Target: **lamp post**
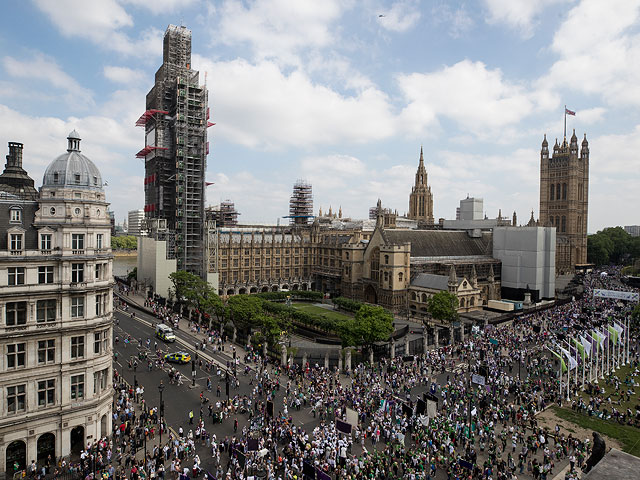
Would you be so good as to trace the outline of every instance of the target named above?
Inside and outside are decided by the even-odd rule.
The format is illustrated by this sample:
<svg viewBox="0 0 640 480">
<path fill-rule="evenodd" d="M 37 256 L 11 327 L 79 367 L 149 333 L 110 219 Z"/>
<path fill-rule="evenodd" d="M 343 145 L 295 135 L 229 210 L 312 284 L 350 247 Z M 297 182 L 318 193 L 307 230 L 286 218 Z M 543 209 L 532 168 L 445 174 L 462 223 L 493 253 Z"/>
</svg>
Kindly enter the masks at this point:
<svg viewBox="0 0 640 480">
<path fill-rule="evenodd" d="M 162 381 L 161 381 L 158 387 L 160 398 L 159 422 L 160 423 L 159 434 L 159 440 L 160 446 L 159 455 L 164 465 L 162 437 L 163 423 L 164 406 L 162 397 L 164 388 Z"/>
</svg>

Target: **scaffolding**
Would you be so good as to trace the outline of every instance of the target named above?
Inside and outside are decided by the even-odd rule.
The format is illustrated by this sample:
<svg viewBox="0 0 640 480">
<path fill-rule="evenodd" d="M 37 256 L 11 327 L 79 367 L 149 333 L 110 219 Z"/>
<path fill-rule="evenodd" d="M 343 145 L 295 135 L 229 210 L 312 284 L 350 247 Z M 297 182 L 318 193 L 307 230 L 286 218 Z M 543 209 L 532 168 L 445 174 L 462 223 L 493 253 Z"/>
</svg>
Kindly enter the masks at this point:
<svg viewBox="0 0 640 480">
<path fill-rule="evenodd" d="M 313 206 L 312 185 L 302 180 L 298 180 L 293 187 L 293 192 L 290 198 L 289 209 L 289 215 L 283 218 L 290 218 L 290 225 L 307 225 L 309 220 L 314 217 L 313 214 Z"/>
<path fill-rule="evenodd" d="M 217 205 L 206 208 L 206 217 L 207 221 L 215 221 L 218 227 L 230 227 L 237 226 L 239 213 L 235 208 L 235 203 L 229 200 L 226 200 Z"/>
<path fill-rule="evenodd" d="M 204 219 L 206 158 L 208 153 L 207 130 L 212 124 L 209 119 L 208 96 L 206 86 L 199 85 L 199 72 L 191 70 L 191 31 L 183 26 L 169 25 L 163 38 L 163 63 L 156 73 L 154 86 L 147 95 L 146 110 L 135 124 L 145 128 L 145 146 L 136 156 L 145 159 L 145 215 L 149 218 L 164 218 L 175 237 L 175 254 L 178 269 L 188 271 L 203 276 L 206 272 Z"/>
</svg>

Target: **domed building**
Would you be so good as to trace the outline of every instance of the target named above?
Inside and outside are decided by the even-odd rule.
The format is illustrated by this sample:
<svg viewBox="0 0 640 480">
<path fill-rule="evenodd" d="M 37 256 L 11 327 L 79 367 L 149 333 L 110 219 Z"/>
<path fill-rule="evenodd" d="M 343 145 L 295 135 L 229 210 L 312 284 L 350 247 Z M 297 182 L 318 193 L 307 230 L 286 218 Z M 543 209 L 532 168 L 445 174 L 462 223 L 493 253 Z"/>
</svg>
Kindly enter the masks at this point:
<svg viewBox="0 0 640 480">
<path fill-rule="evenodd" d="M 95 164 L 80 151 L 81 139 L 75 130 L 68 135 L 67 151 L 53 160 L 46 170 L 40 190 L 34 195 L 33 182 L 22 168 L 22 145 L 12 142 L 4 173 L 0 177 L 0 219 L 3 230 L 0 234 L 0 390 L 0 472 L 13 473 L 16 465 L 20 471 L 34 460 L 41 466 L 49 459 L 73 458 L 88 444 L 111 434 L 112 390 L 112 257 L 110 245 L 110 222 L 101 174 Z"/>
</svg>

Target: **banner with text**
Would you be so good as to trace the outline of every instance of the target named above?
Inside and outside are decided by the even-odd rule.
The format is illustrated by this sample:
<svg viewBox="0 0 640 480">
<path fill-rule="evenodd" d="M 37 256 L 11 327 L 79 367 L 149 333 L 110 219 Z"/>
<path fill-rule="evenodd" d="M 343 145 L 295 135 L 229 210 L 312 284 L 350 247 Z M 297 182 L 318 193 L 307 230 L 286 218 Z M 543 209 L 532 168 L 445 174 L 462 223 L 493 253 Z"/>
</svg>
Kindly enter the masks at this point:
<svg viewBox="0 0 640 480">
<path fill-rule="evenodd" d="M 640 301 L 640 295 L 638 292 L 620 291 L 600 289 L 594 289 L 593 297 L 597 297 L 615 299 L 630 301 L 634 301 L 636 302 Z"/>
</svg>

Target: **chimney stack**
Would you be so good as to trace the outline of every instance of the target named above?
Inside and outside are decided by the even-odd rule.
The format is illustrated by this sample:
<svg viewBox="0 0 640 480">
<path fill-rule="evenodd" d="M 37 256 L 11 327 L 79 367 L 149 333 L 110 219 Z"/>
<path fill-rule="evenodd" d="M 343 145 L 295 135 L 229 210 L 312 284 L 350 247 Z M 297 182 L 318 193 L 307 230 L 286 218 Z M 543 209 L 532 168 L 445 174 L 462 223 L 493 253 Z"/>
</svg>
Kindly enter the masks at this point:
<svg viewBox="0 0 640 480">
<path fill-rule="evenodd" d="M 7 162 L 5 167 L 13 167 L 22 168 L 23 143 L 15 142 L 8 142 L 9 150 L 9 155 L 6 156 Z"/>
</svg>

